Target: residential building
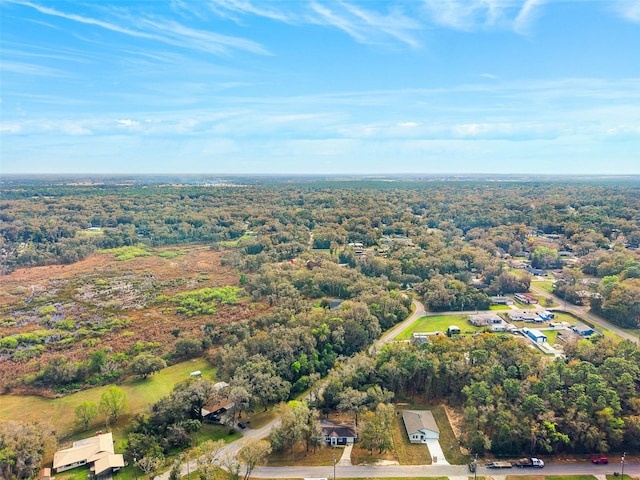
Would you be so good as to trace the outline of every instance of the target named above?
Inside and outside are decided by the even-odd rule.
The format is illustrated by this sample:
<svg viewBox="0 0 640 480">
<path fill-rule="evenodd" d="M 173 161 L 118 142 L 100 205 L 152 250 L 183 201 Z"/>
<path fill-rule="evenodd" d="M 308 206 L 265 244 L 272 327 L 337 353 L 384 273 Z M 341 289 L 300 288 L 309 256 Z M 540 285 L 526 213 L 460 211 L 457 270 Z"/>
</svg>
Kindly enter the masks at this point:
<svg viewBox="0 0 640 480">
<path fill-rule="evenodd" d="M 88 465 L 96 478 L 106 477 L 110 477 L 112 473 L 117 472 L 125 466 L 124 458 L 122 454 L 115 454 L 112 433 L 103 434 L 100 433 L 93 437 L 75 441 L 71 447 L 57 451 L 54 455 L 53 464 L 53 470 L 58 473 L 81 466 Z"/>
<path fill-rule="evenodd" d="M 427 443 L 428 440 L 435 440 L 439 439 L 439 430 L 431 411 L 425 410 L 403 410 L 402 412 L 403 420 L 409 439 L 411 443 Z"/>
</svg>

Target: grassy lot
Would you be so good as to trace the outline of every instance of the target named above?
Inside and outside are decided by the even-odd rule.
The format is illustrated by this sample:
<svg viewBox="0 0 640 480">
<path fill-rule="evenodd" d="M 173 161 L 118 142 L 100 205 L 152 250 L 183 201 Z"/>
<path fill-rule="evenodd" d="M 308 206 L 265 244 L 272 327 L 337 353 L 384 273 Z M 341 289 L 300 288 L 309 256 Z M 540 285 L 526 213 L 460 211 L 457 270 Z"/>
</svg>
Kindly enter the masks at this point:
<svg viewBox="0 0 640 480">
<path fill-rule="evenodd" d="M 525 304 L 521 303 L 516 300 L 514 300 L 514 304 L 516 307 L 517 308 L 523 310 L 531 309 L 535 309 L 536 307 L 536 305 L 529 304 Z M 535 296 L 540 299 L 539 296 Z"/>
<path fill-rule="evenodd" d="M 397 340 L 406 340 L 411 339 L 414 332 L 433 332 L 438 331 L 445 332 L 450 325 L 458 325 L 463 332 L 467 330 L 472 331 L 479 331 L 482 329 L 471 326 L 468 322 L 469 315 L 465 314 L 460 315 L 442 315 L 421 317 L 408 328 L 402 334 L 398 335 Z"/>
<path fill-rule="evenodd" d="M 494 311 L 507 310 L 511 310 L 511 307 L 508 305 L 491 305 L 489 308 L 489 310 Z"/>
<path fill-rule="evenodd" d="M 18 418 L 23 422 L 36 421 L 53 424 L 59 438 L 81 438 L 86 436 L 86 432 L 78 431 L 74 424 L 74 410 L 77 405 L 85 401 L 99 403 L 101 395 L 109 386 L 103 386 L 82 391 L 54 399 L 46 399 L 42 397 L 34 396 L 2 395 L 0 403 L 0 421 L 7 421 Z M 115 439 L 121 434 L 133 414 L 141 411 L 170 393 L 174 385 L 189 378 L 189 373 L 195 370 L 200 370 L 205 378 L 215 378 L 216 369 L 203 359 L 197 359 L 168 367 L 145 380 L 134 378 L 129 379 L 120 386 L 127 394 L 129 407 L 129 413 L 122 416 L 116 425 L 112 425 Z M 89 427 L 89 432 L 105 428 L 101 418 Z"/>
<path fill-rule="evenodd" d="M 396 415 L 394 424 L 393 439 L 395 451 L 400 465 L 419 465 L 432 463 L 432 458 L 426 445 L 422 444 L 414 444 L 410 443 L 402 417 L 402 415 Z"/>
<path fill-rule="evenodd" d="M 269 456 L 267 466 L 288 466 L 292 465 L 299 466 L 333 466 L 334 459 L 339 460 L 343 452 L 343 447 L 317 446 L 315 452 L 312 446 L 307 453 L 304 443 L 299 443 L 295 449 L 295 455 L 292 455 L 291 449 L 288 448 L 281 452 L 274 452 Z"/>
<path fill-rule="evenodd" d="M 553 281 L 535 281 L 531 283 L 533 284 L 537 287 L 549 293 L 553 293 Z"/>
<path fill-rule="evenodd" d="M 440 432 L 439 441 L 447 461 L 452 464 L 466 464 L 471 460 L 468 456 L 461 453 L 459 443 L 456 438 L 450 423 L 444 406 L 440 404 L 418 403 L 414 400 L 409 399 L 409 403 L 399 402 L 396 407 L 397 410 L 407 409 L 410 410 L 430 410 L 433 414 Z M 399 424 L 398 429 L 402 436 L 407 441 L 402 443 L 394 439 L 397 455 L 401 464 L 431 464 L 431 457 L 426 446 L 409 444 L 405 428 L 402 420 L 402 416 L 398 414 L 399 420 Z M 416 449 L 405 449 L 403 445 L 408 445 Z M 422 446 L 424 450 L 417 448 Z"/>
<path fill-rule="evenodd" d="M 440 431 L 440 435 L 439 440 L 447 461 L 452 464 L 467 464 L 471 459 L 460 451 L 460 445 L 454 433 L 443 405 L 435 405 L 430 408 L 433 414 Z"/>
</svg>

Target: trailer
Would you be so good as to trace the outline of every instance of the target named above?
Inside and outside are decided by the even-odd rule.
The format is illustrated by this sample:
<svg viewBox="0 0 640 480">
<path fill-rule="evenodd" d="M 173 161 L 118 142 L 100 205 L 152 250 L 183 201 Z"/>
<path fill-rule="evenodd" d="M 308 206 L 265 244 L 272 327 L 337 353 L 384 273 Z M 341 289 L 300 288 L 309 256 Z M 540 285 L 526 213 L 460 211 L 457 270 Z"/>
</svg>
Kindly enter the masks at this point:
<svg viewBox="0 0 640 480">
<path fill-rule="evenodd" d="M 544 465 L 544 461 L 538 458 L 533 457 L 531 458 L 523 458 L 512 462 L 513 466 L 521 468 L 533 467 L 534 468 L 543 468 L 545 464 Z"/>
<path fill-rule="evenodd" d="M 540 459 L 536 458 L 522 458 L 522 459 L 511 461 L 491 461 L 486 464 L 487 468 L 495 469 L 512 468 L 512 467 L 525 468 L 529 467 L 542 468 L 544 467 L 544 461 Z"/>
</svg>

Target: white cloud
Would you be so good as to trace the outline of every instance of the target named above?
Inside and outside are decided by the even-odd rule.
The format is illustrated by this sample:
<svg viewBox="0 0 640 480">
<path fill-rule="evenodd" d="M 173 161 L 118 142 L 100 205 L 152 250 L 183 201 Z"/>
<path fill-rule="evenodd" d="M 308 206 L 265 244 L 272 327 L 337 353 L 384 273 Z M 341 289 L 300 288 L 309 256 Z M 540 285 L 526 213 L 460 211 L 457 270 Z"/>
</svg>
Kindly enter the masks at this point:
<svg viewBox="0 0 640 480">
<path fill-rule="evenodd" d="M 526 0 L 523 5 L 514 21 L 514 30 L 520 34 L 527 34 L 531 32 L 532 24 L 540 13 L 540 9 L 547 0 Z"/>
<path fill-rule="evenodd" d="M 141 123 L 130 119 L 120 119 L 115 122 L 119 125 L 117 126 L 128 129 L 132 129 L 140 127 Z"/>
<path fill-rule="evenodd" d="M 631 22 L 640 23 L 640 1 L 636 0 L 617 0 L 613 7 L 622 17 Z"/>
<path fill-rule="evenodd" d="M 522 0 L 424 0 L 425 5 L 432 19 L 438 24 L 448 27 L 461 30 L 474 30 L 478 28 L 483 28 L 499 26 L 504 22 L 506 18 L 514 8 Z"/>
<path fill-rule="evenodd" d="M 188 28 L 175 21 L 153 19 L 148 17 L 133 15 L 127 15 L 119 19 L 132 25 L 120 25 L 114 22 L 101 20 L 85 16 L 65 12 L 52 8 L 29 2 L 16 2 L 32 8 L 43 14 L 63 18 L 70 21 L 91 25 L 132 37 L 146 39 L 184 48 L 197 50 L 215 54 L 226 54 L 232 49 L 249 51 L 253 53 L 264 54 L 269 53 L 257 43 L 246 39 L 217 34 L 213 32 Z"/>
<path fill-rule="evenodd" d="M 259 6 L 253 5 L 250 1 L 244 0 L 210 0 L 209 7 L 216 13 L 224 17 L 233 18 L 232 14 L 235 13 L 245 15 L 254 15 L 288 23 L 295 21 L 295 16 L 291 17 L 291 12 L 287 12 L 273 8 L 274 3 L 260 2 Z"/>
</svg>

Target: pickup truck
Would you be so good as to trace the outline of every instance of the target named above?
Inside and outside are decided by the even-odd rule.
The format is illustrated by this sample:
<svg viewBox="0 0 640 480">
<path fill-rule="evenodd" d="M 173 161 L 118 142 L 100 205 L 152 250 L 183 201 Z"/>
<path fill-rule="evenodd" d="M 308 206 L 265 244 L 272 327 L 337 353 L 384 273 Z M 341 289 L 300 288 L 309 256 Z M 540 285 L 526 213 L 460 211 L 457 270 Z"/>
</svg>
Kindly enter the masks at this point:
<svg viewBox="0 0 640 480">
<path fill-rule="evenodd" d="M 544 467 L 544 461 L 540 459 L 536 458 L 523 458 L 518 460 L 512 461 L 491 461 L 486 464 L 487 468 L 497 469 L 500 468 L 510 468 L 514 467 L 523 468 L 529 467 L 542 468 Z"/>
<path fill-rule="evenodd" d="M 522 468 L 530 467 L 543 468 L 545 464 L 543 460 L 536 458 L 523 458 L 513 462 L 514 466 Z"/>
</svg>

